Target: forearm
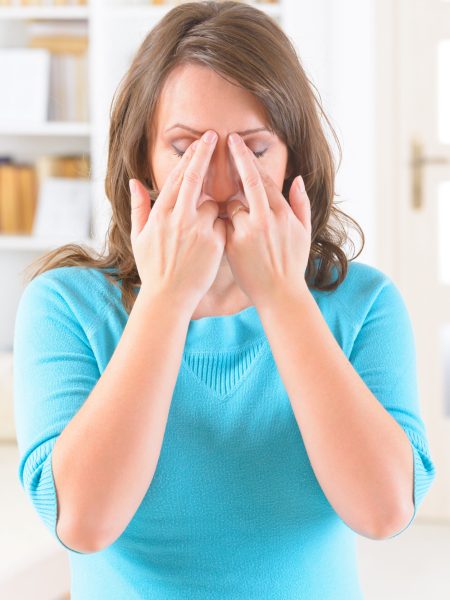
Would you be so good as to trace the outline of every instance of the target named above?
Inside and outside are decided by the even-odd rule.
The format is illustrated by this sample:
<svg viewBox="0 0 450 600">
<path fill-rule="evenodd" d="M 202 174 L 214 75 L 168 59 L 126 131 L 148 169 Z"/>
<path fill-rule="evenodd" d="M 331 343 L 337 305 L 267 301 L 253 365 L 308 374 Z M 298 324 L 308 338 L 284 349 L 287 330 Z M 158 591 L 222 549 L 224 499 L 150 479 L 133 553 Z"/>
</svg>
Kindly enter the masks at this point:
<svg viewBox="0 0 450 600">
<path fill-rule="evenodd" d="M 67 537 L 63 542 L 72 547 L 81 546 L 82 550 L 107 545 L 122 533 L 138 508 L 150 484 L 158 462 L 172 397 L 180 366 L 190 315 L 167 296 L 148 296 L 141 290 L 136 300 L 118 344 L 106 368 L 88 398 L 60 435 L 54 447 L 52 461 L 59 506 L 58 535 Z"/>
<path fill-rule="evenodd" d="M 257 308 L 281 377 L 286 389 L 314 472 L 331 505 L 348 525 L 367 537 L 380 537 L 393 534 L 407 524 L 413 513 L 413 460 L 411 444 L 402 428 L 375 397 L 349 361 L 335 339 L 312 295 L 306 286 L 296 290 L 279 290 L 272 300 Z"/>
</svg>

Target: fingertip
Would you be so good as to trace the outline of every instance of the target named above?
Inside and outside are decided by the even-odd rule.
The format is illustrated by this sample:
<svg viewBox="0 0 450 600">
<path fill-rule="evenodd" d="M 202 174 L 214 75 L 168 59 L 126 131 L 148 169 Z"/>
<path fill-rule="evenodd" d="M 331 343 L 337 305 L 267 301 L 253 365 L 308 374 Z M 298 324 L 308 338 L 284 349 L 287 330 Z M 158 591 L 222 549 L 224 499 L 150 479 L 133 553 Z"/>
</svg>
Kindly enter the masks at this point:
<svg viewBox="0 0 450 600">
<path fill-rule="evenodd" d="M 130 194 L 133 195 L 136 193 L 136 183 L 135 179 L 131 178 L 130 180 L 129 178 L 129 184 Z"/>
<path fill-rule="evenodd" d="M 300 174 L 297 178 L 296 182 L 297 188 L 300 193 L 304 193 L 305 191 L 305 186 L 304 181 L 301 175 Z"/>
</svg>

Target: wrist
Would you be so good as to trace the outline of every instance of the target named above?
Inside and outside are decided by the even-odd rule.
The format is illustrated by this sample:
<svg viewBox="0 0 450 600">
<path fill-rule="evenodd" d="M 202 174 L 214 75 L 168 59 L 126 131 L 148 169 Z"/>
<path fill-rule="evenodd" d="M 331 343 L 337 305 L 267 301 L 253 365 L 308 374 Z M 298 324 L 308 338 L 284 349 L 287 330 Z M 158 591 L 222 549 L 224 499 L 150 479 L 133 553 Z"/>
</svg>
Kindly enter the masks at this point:
<svg viewBox="0 0 450 600">
<path fill-rule="evenodd" d="M 189 321 L 197 305 L 192 301 L 185 297 L 181 298 L 180 295 L 171 290 L 164 288 L 158 288 L 154 286 L 149 286 L 141 285 L 137 298 L 141 304 L 151 304 L 156 303 L 160 305 L 162 309 L 168 312 L 173 311 L 176 315 L 177 318 L 186 319 Z"/>
<path fill-rule="evenodd" d="M 257 301 L 254 302 L 259 315 L 277 308 L 289 305 L 290 301 L 293 299 L 297 301 L 305 300 L 306 303 L 311 297 L 311 292 L 304 279 L 303 281 L 294 285 L 290 284 L 273 286 L 273 289 L 263 297 Z"/>
</svg>

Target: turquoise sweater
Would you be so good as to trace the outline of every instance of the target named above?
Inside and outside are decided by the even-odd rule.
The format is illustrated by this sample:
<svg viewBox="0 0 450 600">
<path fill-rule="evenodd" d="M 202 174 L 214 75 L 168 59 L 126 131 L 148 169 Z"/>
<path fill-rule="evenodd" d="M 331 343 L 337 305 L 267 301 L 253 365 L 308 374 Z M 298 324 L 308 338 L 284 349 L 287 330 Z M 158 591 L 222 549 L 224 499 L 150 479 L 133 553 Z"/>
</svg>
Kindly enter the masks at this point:
<svg viewBox="0 0 450 600">
<path fill-rule="evenodd" d="M 97 269 L 78 267 L 60 267 L 41 274 L 27 285 L 19 302 L 14 331 L 14 375 L 15 415 L 20 458 L 18 474 L 22 487 L 45 525 L 68 553 L 71 566 L 72 600 L 355 600 L 361 600 L 356 551 L 356 532 L 337 515 L 318 483 L 255 306 L 230 315 L 206 317 L 190 321 L 158 465 L 146 495 L 123 534 L 106 549 L 82 554 L 65 546 L 55 533 L 57 507 L 51 453 L 57 438 L 82 405 L 106 367 L 126 325 L 127 314 L 120 301 L 120 290 Z M 383 406 L 404 429 L 410 441 L 414 460 L 414 498 L 416 511 L 435 477 L 417 394 L 415 344 L 412 327 L 404 301 L 392 279 L 374 267 L 352 261 L 345 281 L 334 292 L 311 291 L 332 333 L 350 362 Z"/>
</svg>

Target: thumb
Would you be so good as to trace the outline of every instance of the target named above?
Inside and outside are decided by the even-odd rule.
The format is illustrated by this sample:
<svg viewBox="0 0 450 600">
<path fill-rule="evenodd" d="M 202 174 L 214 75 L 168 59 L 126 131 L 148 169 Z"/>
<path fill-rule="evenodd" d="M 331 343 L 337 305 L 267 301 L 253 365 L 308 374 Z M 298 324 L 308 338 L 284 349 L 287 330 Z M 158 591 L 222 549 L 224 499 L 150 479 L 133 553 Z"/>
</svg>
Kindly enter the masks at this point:
<svg viewBox="0 0 450 600">
<path fill-rule="evenodd" d="M 289 195 L 290 205 L 295 215 L 309 232 L 311 232 L 311 210 L 309 198 L 307 194 L 302 176 L 298 176 L 294 181 L 290 188 Z"/>
<path fill-rule="evenodd" d="M 139 235 L 147 221 L 150 213 L 151 207 L 150 197 L 147 191 L 137 179 L 130 179 L 129 183 L 131 199 L 131 238 L 134 239 Z"/>
</svg>

